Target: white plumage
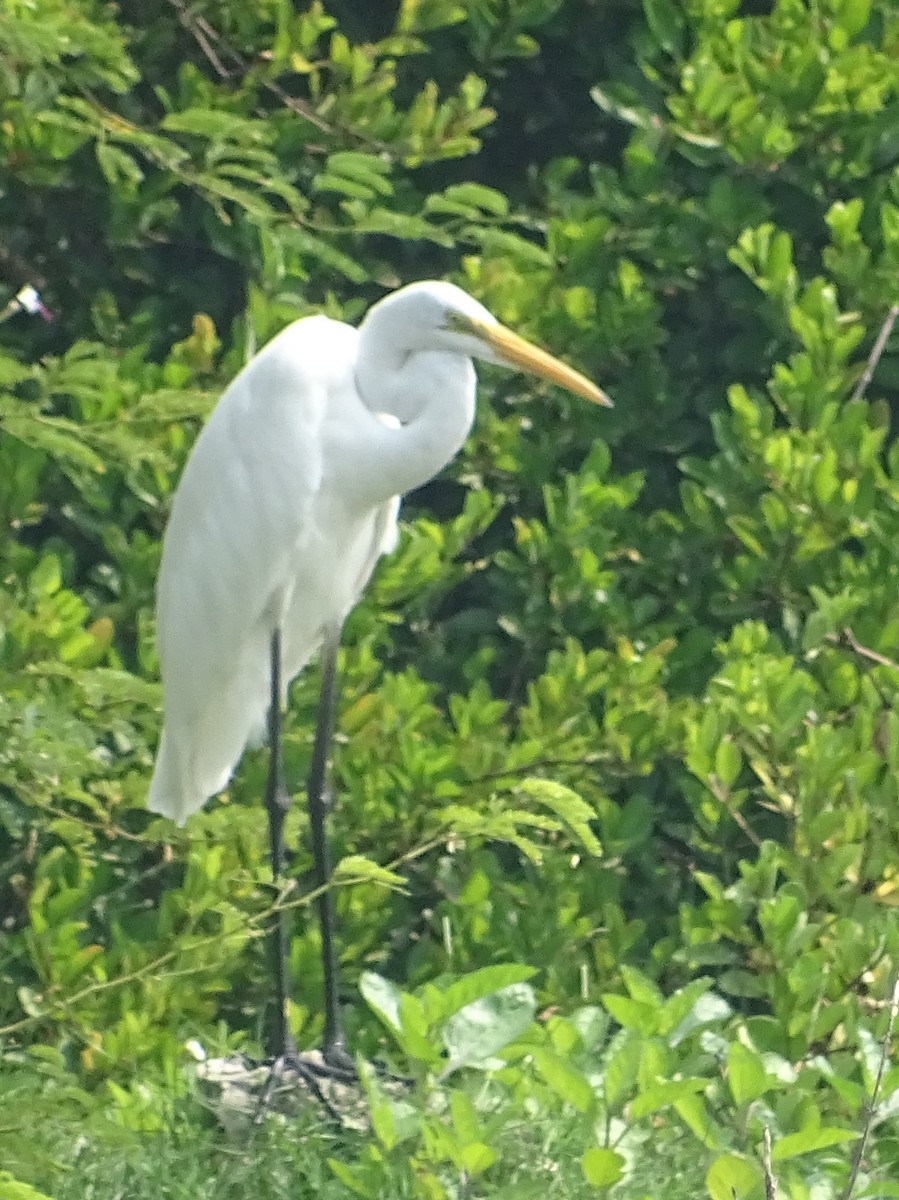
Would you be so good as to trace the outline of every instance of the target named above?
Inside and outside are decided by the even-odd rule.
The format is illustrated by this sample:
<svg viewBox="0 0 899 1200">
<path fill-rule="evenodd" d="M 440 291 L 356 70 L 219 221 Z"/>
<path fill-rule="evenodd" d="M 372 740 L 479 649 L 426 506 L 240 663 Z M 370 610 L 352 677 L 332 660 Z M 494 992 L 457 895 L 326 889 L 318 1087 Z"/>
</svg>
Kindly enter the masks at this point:
<svg viewBox="0 0 899 1200">
<path fill-rule="evenodd" d="M 165 725 L 149 797 L 149 809 L 174 817 L 180 823 L 226 785 L 247 743 L 263 739 L 269 699 L 269 644 L 274 627 L 281 627 L 284 688 L 314 654 L 326 628 L 346 615 L 369 577 L 379 555 L 395 545 L 398 498 L 386 498 L 372 506 L 354 507 L 344 499 L 333 467 L 338 451 L 347 451 L 344 429 L 377 420 L 360 402 L 346 366 L 354 361 L 358 332 L 345 325 L 319 316 L 297 321 L 269 343 L 225 392 L 197 441 L 178 488 L 164 545 L 157 590 L 157 640 L 165 693 Z"/>
<path fill-rule="evenodd" d="M 398 496 L 435 475 L 461 447 L 474 418 L 475 384 L 472 356 L 538 373 L 600 404 L 609 401 L 586 379 L 504 329 L 482 306 L 453 285 L 431 282 L 410 285 L 372 307 L 359 330 L 322 316 L 303 318 L 282 331 L 250 362 L 223 394 L 197 441 L 176 492 L 165 537 L 157 591 L 157 637 L 164 692 L 164 727 L 148 799 L 149 808 L 181 822 L 227 784 L 247 743 L 264 736 L 270 696 L 270 646 L 274 630 L 281 630 L 282 694 L 331 630 L 336 635 L 381 555 L 395 545 Z"/>
</svg>

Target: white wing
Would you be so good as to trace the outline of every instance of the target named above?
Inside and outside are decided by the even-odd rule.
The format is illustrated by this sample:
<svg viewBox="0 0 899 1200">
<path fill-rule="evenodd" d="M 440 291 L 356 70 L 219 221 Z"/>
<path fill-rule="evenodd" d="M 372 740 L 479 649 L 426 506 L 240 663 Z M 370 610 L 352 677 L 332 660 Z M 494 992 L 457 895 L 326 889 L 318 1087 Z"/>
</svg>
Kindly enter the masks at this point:
<svg viewBox="0 0 899 1200">
<path fill-rule="evenodd" d="M 295 322 L 264 348 L 226 390 L 198 439 L 176 492 L 164 543 L 157 593 L 157 635 L 164 692 L 164 727 L 148 801 L 149 808 L 183 821 L 228 781 L 248 741 L 263 734 L 269 702 L 270 636 L 281 625 L 285 686 L 316 650 L 327 626 L 339 625 L 367 580 L 379 555 L 393 543 L 397 500 L 360 512 L 348 512 L 336 489 L 329 486 L 329 450 L 346 445 L 348 421 L 364 426 L 372 417 L 357 398 L 352 376 L 357 334 L 352 328 L 320 316 Z"/>
</svg>

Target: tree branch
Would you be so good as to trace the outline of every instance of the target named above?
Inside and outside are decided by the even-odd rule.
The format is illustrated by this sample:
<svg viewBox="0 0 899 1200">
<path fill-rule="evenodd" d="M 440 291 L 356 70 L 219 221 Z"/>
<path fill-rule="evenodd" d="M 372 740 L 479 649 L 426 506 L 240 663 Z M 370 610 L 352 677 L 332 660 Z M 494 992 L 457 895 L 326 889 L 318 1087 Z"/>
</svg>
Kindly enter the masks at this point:
<svg viewBox="0 0 899 1200">
<path fill-rule="evenodd" d="M 899 1010 L 899 974 L 897 974 L 892 994 L 887 1025 L 881 1043 L 881 1051 L 879 1063 L 870 1098 L 865 1107 L 865 1120 L 853 1154 L 848 1182 L 840 1200 L 850 1200 L 860 1169 L 875 1113 L 882 1081 L 888 1057 L 893 1030 Z"/>
<path fill-rule="evenodd" d="M 888 339 L 899 314 L 899 304 L 894 304 L 890 309 L 883 323 L 873 346 L 862 375 L 851 397 L 852 402 L 862 399 L 872 378 L 886 345 Z"/>
</svg>

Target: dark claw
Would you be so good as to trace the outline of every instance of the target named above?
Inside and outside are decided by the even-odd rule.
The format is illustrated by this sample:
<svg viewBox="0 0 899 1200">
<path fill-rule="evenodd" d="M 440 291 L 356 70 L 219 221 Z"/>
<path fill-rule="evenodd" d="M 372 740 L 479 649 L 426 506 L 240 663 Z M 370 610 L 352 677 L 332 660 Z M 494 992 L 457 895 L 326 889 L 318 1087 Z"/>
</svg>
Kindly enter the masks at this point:
<svg viewBox="0 0 899 1200">
<path fill-rule="evenodd" d="M 347 1082 L 358 1080 L 358 1075 L 353 1058 L 347 1051 L 342 1041 L 338 1041 L 323 1048 L 322 1055 L 324 1064 L 334 1073 L 334 1077 Z"/>
<path fill-rule="evenodd" d="M 295 1048 L 272 1061 L 267 1080 L 259 1100 L 253 1123 L 257 1126 L 261 1124 L 271 1104 L 272 1098 L 277 1086 L 288 1072 L 295 1074 L 310 1090 L 329 1118 L 339 1125 L 341 1124 L 341 1115 L 322 1090 L 320 1079 L 332 1077 L 326 1066 L 308 1061 L 299 1055 Z M 339 1082 L 351 1082 L 358 1079 L 354 1068 L 351 1079 L 340 1078 Z"/>
</svg>

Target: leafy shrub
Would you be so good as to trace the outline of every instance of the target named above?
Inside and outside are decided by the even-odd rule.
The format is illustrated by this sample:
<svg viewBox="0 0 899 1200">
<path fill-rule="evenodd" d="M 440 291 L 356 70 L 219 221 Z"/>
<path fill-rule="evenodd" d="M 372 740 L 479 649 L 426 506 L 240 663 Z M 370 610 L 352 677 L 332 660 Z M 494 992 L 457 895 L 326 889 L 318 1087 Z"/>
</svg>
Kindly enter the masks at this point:
<svg viewBox="0 0 899 1200">
<path fill-rule="evenodd" d="M 165 1126 L 184 1092 L 184 1040 L 256 1049 L 267 988 L 263 932 L 273 904 L 257 808 L 264 765 L 250 755 L 229 793 L 179 833 L 142 811 L 160 715 L 152 632 L 152 591 L 167 503 L 200 419 L 252 349 L 290 319 L 316 308 L 353 321 L 380 292 L 409 278 L 451 272 L 501 318 L 591 371 L 617 400 L 607 416 L 485 371 L 476 430 L 458 461 L 406 503 L 403 540 L 348 623 L 335 822 L 342 954 L 352 990 L 365 969 L 395 980 L 427 1015 L 417 1037 L 350 1004 L 354 1043 L 368 1055 L 392 1049 L 419 1081 L 419 1111 L 400 1130 L 373 1082 L 374 1133 L 343 1166 L 343 1187 L 439 1195 L 472 1178 L 491 1195 L 527 1121 L 555 1147 L 546 1171 L 517 1176 L 519 1192 L 558 1187 L 636 1189 L 659 1136 L 676 1160 L 686 1135 L 711 1197 L 761 1195 L 763 1129 L 786 1196 L 835 1195 L 862 1180 L 872 1196 L 892 1194 L 896 1071 L 876 1081 L 897 967 L 895 892 L 899 658 L 895 335 L 888 334 L 899 254 L 897 16 L 886 3 L 778 0 L 764 13 L 728 2 L 400 4 L 393 27 L 348 5 L 218 4 L 109 7 L 9 2 L 0 21 L 0 144 L 11 169 L 0 193 L 6 281 L 38 285 L 58 319 L 46 325 L 11 315 L 0 327 L 0 557 L 0 858 L 3 929 L 0 1025 L 20 1093 L 49 1093 L 108 1142 L 111 1126 Z M 515 1033 L 483 1087 L 441 1080 L 439 995 L 515 963 L 529 969 L 538 1021 Z M 290 1018 L 304 1042 L 319 1033 L 317 947 L 300 878 L 290 968 L 305 983 Z M 317 685 L 313 670 L 293 687 L 289 776 L 303 779 Z M 56 1187 L 44 1145 L 5 1136 L 18 1150 L 3 1188 Z M 854 1168 L 848 1144 L 869 1112 L 870 1139 Z M 306 821 L 298 804 L 288 822 L 291 844 L 302 844 Z"/>
</svg>

